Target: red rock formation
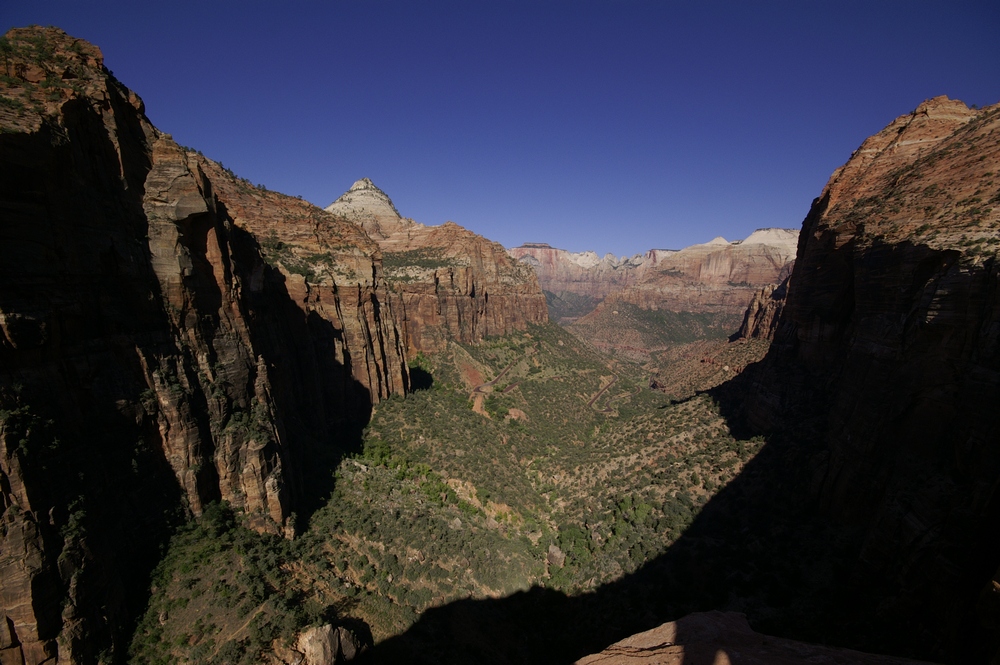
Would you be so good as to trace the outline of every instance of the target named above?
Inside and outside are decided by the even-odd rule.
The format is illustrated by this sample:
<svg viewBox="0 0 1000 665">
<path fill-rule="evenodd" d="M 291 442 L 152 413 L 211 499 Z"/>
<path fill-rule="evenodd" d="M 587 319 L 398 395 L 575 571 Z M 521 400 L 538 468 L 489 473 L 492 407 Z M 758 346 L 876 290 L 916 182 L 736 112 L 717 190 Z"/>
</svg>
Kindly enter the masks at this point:
<svg viewBox="0 0 1000 665">
<path fill-rule="evenodd" d="M 651 250 L 645 254 L 619 260 L 610 255 L 600 258 L 593 252 L 573 253 L 534 243 L 508 250 L 513 257 L 535 268 L 543 289 L 555 294 L 570 293 L 598 298 L 614 297 L 646 309 L 741 314 L 754 291 L 764 285 L 779 283 L 790 271 L 797 233 L 786 229 L 760 229 L 743 241 L 728 242 L 721 238 L 680 250 Z"/>
<path fill-rule="evenodd" d="M 305 500 L 308 487 L 328 475 L 317 452 L 338 447 L 346 422 L 365 418 L 372 402 L 403 391 L 408 378 L 376 247 L 361 230 L 299 200 L 255 189 L 157 131 L 145 117 L 141 100 L 110 75 L 97 48 L 54 29 L 33 28 L 8 32 L 13 76 L 0 82 L 0 210 L 0 521 L 0 661 L 35 664 L 55 657 L 70 662 L 95 662 L 99 650 L 121 651 L 169 525 L 216 499 L 242 508 L 259 529 L 290 530 L 290 512 Z"/>
<path fill-rule="evenodd" d="M 511 259 L 502 246 L 451 222 L 438 226 L 426 226 L 401 217 L 387 196 L 366 178 L 356 182 L 349 191 L 328 207 L 327 211 L 341 216 L 370 231 L 382 250 L 385 268 L 392 289 L 396 295 L 397 323 L 406 330 L 410 353 L 442 350 L 449 338 L 465 343 L 477 343 L 486 337 L 504 335 L 548 320 L 545 298 L 531 269 Z"/>
<path fill-rule="evenodd" d="M 729 665 L 737 663 L 779 665 L 798 665 L 802 663 L 821 665 L 918 665 L 919 661 L 865 653 L 758 634 L 751 629 L 744 615 L 733 612 L 705 612 L 692 614 L 622 640 L 597 653 L 577 660 L 575 665 L 633 665 L 646 664 L 667 665 Z"/>
<path fill-rule="evenodd" d="M 733 337 L 737 339 L 749 339 L 753 338 L 772 339 L 778 323 L 786 298 L 789 279 L 787 278 L 779 285 L 766 285 L 754 295 L 747 307 L 742 324 Z"/>
<path fill-rule="evenodd" d="M 755 291 L 762 286 L 777 284 L 790 272 L 794 253 L 796 233 L 785 229 L 760 229 L 743 241 L 729 243 L 721 238 L 675 252 L 652 256 L 640 279 L 621 293 L 621 299 L 648 309 L 667 309 L 673 311 L 707 312 L 740 316 Z"/>
<path fill-rule="evenodd" d="M 835 172 L 803 223 L 794 272 L 774 341 L 748 398 L 747 416 L 760 430 L 791 429 L 803 446 L 815 446 L 812 486 L 826 516 L 858 533 L 858 560 L 850 563 L 850 580 L 865 592 L 856 613 L 876 631 L 889 629 L 908 635 L 910 649 L 939 654 L 956 662 L 971 662 L 996 645 L 998 620 L 976 609 L 997 606 L 993 575 L 1000 564 L 1000 508 L 995 491 L 1000 468 L 995 442 L 1000 426 L 1000 277 L 996 261 L 1000 223 L 1000 105 L 977 111 L 942 96 L 928 101 L 864 142 L 846 165 Z"/>
</svg>

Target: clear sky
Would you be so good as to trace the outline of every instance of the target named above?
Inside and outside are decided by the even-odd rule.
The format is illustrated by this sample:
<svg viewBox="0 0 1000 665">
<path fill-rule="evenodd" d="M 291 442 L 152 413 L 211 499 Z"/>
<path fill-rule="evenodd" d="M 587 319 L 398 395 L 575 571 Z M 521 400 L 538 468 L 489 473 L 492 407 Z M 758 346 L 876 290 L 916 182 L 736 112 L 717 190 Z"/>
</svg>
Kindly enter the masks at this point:
<svg viewBox="0 0 1000 665">
<path fill-rule="evenodd" d="M 942 94 L 981 106 L 1000 102 L 1000 2 L 896 0 L 753 2 L 615 0 L 321 1 L 200 0 L 195 2 L 0 0 L 0 26 L 55 25 L 99 45 L 116 76 L 144 98 L 150 119 L 161 129 L 254 182 L 326 206 L 360 177 L 369 177 L 391 197 L 402 214 L 430 225 L 452 220 L 507 246 L 536 240 L 567 249 L 632 254 L 651 248 L 677 248 L 722 235 L 732 241 L 765 226 L 797 228 L 829 176 L 866 137 L 928 98 Z"/>
</svg>

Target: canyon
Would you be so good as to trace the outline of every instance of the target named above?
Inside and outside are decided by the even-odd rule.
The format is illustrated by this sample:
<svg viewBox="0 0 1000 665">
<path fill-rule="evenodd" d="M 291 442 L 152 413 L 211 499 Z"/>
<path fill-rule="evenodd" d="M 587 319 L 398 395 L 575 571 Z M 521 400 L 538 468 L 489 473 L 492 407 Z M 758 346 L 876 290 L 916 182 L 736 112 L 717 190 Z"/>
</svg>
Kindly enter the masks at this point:
<svg viewBox="0 0 1000 665">
<path fill-rule="evenodd" d="M 364 662 L 631 662 L 640 654 L 670 662 L 992 662 L 1000 651 L 1000 504 L 997 500 L 1000 303 L 1000 105 L 977 110 L 945 97 L 930 99 L 865 141 L 814 200 L 800 231 L 762 228 L 748 237 L 618 259 L 530 244 L 509 250 L 451 222 L 429 227 L 404 217 L 372 181 L 363 177 L 325 209 L 248 182 L 151 125 L 141 99 L 110 74 L 97 47 L 51 27 L 8 31 L 0 102 L 0 663 L 328 663 L 350 656 Z"/>
<path fill-rule="evenodd" d="M 420 235 L 403 252 L 450 245 L 447 269 L 420 272 L 427 281 L 386 281 L 379 245 L 360 226 L 300 200 L 256 187 L 151 126 L 140 98 L 109 74 L 99 49 L 58 30 L 32 28 L 9 31 L 3 104 L 0 108 L 3 218 L 0 276 L 0 472 L 4 526 L 0 555 L 0 596 L 6 631 L 0 652 L 33 664 L 56 658 L 87 663 L 100 651 L 120 648 L 145 596 L 146 578 L 172 527 L 217 500 L 239 509 L 255 529 L 294 535 L 296 512 L 307 512 L 339 455 L 351 448 L 374 403 L 408 390 L 407 352 L 430 347 L 451 335 L 473 341 L 545 319 L 544 300 L 530 271 L 514 265 L 499 248 L 454 225 Z"/>
<path fill-rule="evenodd" d="M 632 257 L 618 259 L 609 254 L 600 259 L 594 252 L 573 253 L 532 242 L 509 250 L 510 255 L 535 269 L 549 305 L 550 317 L 602 351 L 640 362 L 654 360 L 676 345 L 707 338 L 726 339 L 738 328 L 749 302 L 759 289 L 778 285 L 791 273 L 799 232 L 788 229 L 759 229 L 742 241 L 729 242 L 721 237 L 679 250 L 654 249 Z"/>
</svg>

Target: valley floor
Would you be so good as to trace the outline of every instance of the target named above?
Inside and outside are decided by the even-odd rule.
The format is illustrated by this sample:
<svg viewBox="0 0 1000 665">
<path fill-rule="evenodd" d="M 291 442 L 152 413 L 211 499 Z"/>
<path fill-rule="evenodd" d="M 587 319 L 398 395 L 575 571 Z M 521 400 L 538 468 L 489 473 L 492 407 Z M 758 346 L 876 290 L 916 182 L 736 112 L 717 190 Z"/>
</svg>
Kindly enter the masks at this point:
<svg viewBox="0 0 1000 665">
<path fill-rule="evenodd" d="M 290 541 L 249 531 L 223 506 L 216 506 L 198 523 L 177 534 L 157 572 L 151 602 L 132 645 L 135 662 L 256 662 L 308 624 L 354 618 L 375 644 L 406 632 L 428 610 L 466 599 L 500 599 L 523 593 L 554 593 L 563 598 L 585 595 L 634 573 L 670 549 L 712 496 L 737 476 L 764 441 L 734 438 L 715 398 L 702 391 L 735 374 L 747 358 L 763 356 L 767 343 L 703 342 L 662 352 L 652 390 L 647 368 L 601 354 L 552 323 L 477 346 L 450 344 L 446 352 L 416 359 L 413 374 L 427 377 L 425 389 L 378 404 L 364 433 L 363 450 L 341 460 L 330 499 L 308 518 L 300 517 L 302 535 Z"/>
</svg>

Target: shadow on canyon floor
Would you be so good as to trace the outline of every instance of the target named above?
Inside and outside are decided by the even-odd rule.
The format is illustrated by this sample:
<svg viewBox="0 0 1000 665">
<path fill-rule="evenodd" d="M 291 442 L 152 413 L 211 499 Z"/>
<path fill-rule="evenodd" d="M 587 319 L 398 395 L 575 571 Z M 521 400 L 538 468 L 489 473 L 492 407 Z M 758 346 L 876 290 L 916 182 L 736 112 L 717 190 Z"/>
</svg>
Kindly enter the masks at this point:
<svg viewBox="0 0 1000 665">
<path fill-rule="evenodd" d="M 855 570 L 861 535 L 845 527 L 835 527 L 820 516 L 810 484 L 810 469 L 822 455 L 819 444 L 774 434 L 741 474 L 710 500 L 683 535 L 663 553 L 633 573 L 584 595 L 572 596 L 551 589 L 535 588 L 500 599 L 462 600 L 426 611 L 408 632 L 380 643 L 365 656 L 364 663 L 408 662 L 502 664 L 511 663 L 568 663 L 629 636 L 697 611 L 728 610 L 745 613 L 754 629 L 761 633 L 862 650 L 931 660 L 946 657 L 932 637 L 922 637 L 903 619 L 879 616 L 880 589 L 858 580 Z M 738 415 L 750 380 L 747 373 L 710 392 L 719 403 L 737 437 L 749 436 Z M 683 622 L 676 643 L 685 642 Z M 981 654 L 961 662 L 980 661 Z"/>
</svg>

